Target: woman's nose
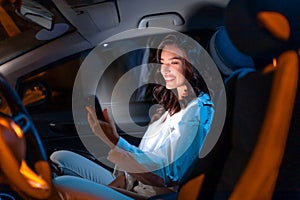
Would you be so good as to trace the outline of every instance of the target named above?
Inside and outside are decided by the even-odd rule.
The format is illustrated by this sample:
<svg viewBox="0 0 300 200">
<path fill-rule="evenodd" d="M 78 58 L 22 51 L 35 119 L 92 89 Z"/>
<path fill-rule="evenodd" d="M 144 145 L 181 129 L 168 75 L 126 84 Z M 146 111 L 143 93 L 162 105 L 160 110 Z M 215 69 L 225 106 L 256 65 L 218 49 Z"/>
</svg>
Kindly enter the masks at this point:
<svg viewBox="0 0 300 200">
<path fill-rule="evenodd" d="M 164 64 L 165 65 L 161 65 L 161 73 L 169 73 L 171 71 L 169 66 Z"/>
</svg>

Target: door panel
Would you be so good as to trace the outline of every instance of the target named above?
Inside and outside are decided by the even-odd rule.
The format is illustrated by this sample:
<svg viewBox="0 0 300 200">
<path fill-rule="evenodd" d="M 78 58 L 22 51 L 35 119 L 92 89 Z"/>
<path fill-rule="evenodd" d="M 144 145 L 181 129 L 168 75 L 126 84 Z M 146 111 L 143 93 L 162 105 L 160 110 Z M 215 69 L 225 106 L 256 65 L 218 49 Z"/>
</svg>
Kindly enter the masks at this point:
<svg viewBox="0 0 300 200">
<path fill-rule="evenodd" d="M 86 150 L 79 139 L 73 120 L 72 111 L 72 90 L 74 81 L 78 70 L 82 62 L 89 51 L 85 51 L 80 53 L 79 53 L 50 64 L 20 78 L 17 83 L 17 90 L 23 101 L 25 103 L 24 99 L 26 99 L 24 90 L 28 91 L 28 88 L 35 88 L 36 83 L 37 83 L 47 90 L 45 100 L 40 102 L 32 103 L 26 106 L 26 107 L 32 118 L 38 130 L 47 153 L 49 155 L 54 151 L 58 149 L 76 149 L 84 151 Z"/>
<path fill-rule="evenodd" d="M 42 88 L 46 88 L 44 100 L 31 103 L 26 106 L 37 128 L 48 155 L 54 151 L 60 149 L 67 149 L 89 155 L 87 148 L 83 144 L 82 140 L 87 141 L 89 145 L 95 146 L 99 145 L 97 142 L 97 138 L 90 130 L 86 120 L 84 120 L 84 124 L 74 124 L 72 109 L 72 94 L 73 86 L 76 76 L 81 64 L 90 51 L 88 50 L 71 56 L 50 64 L 39 69 L 18 79 L 17 86 L 17 90 L 20 96 L 24 98 L 24 90 L 29 88 L 36 83 Z M 126 117 L 122 117 L 122 108 L 119 117 L 123 118 L 121 121 L 121 127 L 127 126 L 130 128 L 125 131 L 118 127 L 119 134 L 131 144 L 138 145 L 150 120 L 149 113 L 149 108 L 153 105 L 152 97 L 142 98 L 137 98 L 137 94 L 133 94 L 129 104 L 130 118 L 138 125 L 143 126 L 141 130 L 134 129 L 130 129 L 131 121 Z M 107 81 L 100 90 L 109 91 L 109 86 L 113 86 L 111 81 L 116 82 L 124 72 L 137 65 L 141 64 L 142 60 L 140 59 L 144 51 L 139 51 L 133 54 L 127 54 L 121 57 L 109 67 L 110 71 L 103 81 Z M 108 109 L 119 109 L 123 102 L 120 98 L 120 102 L 105 101 L 104 103 Z M 86 128 L 84 134 L 78 135 L 77 130 L 81 130 L 81 128 Z M 98 98 L 103 101 L 100 91 Z M 145 86 L 144 91 L 149 90 L 149 86 Z M 120 72 L 119 76 L 115 75 Z"/>
</svg>

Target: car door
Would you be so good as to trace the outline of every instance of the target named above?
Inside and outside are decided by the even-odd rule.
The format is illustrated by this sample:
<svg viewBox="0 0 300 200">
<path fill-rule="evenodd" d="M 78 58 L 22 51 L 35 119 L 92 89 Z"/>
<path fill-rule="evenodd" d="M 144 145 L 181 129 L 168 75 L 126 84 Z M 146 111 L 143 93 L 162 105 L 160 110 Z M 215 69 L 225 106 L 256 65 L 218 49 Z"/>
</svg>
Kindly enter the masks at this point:
<svg viewBox="0 0 300 200">
<path fill-rule="evenodd" d="M 40 68 L 19 78 L 16 85 L 16 88 L 33 120 L 37 128 L 47 153 L 49 155 L 53 152 L 60 149 L 66 149 L 74 151 L 94 159 L 94 152 L 89 152 L 89 146 L 99 146 L 104 144 L 98 143 L 98 139 L 90 130 L 83 135 L 79 133 L 81 124 L 74 124 L 73 113 L 77 111 L 72 109 L 72 94 L 75 79 L 83 61 L 90 53 L 91 49 L 73 55 L 64 58 Z M 110 109 L 118 107 L 122 102 L 122 98 L 117 102 L 112 103 L 110 98 L 108 99 L 102 95 L 111 93 L 115 83 L 129 70 L 145 61 L 144 54 L 146 50 L 142 49 L 121 56 L 112 63 L 107 69 L 101 80 L 103 84 L 99 88 L 99 93 L 98 97 L 101 102 Z M 142 126 L 146 126 L 149 122 L 149 109 L 154 102 L 152 97 L 149 92 L 150 85 L 139 89 L 132 95 L 129 105 L 130 114 L 134 122 Z M 117 124 L 117 130 L 121 136 L 134 145 L 138 145 L 141 138 L 144 132 L 139 131 L 132 129 L 130 132 L 122 130 L 119 126 L 121 127 L 130 125 L 132 119 L 124 119 L 121 124 Z M 102 156 L 107 157 L 100 153 L 97 158 Z M 84 126 L 88 126 L 86 119 Z M 82 117 L 86 118 L 85 112 Z M 73 99 L 74 102 L 79 99 Z"/>
<path fill-rule="evenodd" d="M 46 150 L 47 154 L 49 154 L 58 149 L 77 149 L 81 151 L 85 149 L 78 138 L 72 117 L 72 108 L 71 101 L 73 84 L 78 70 L 82 61 L 88 52 L 88 50 L 80 53 L 67 57 L 38 69 L 19 78 L 16 85 L 17 91 L 21 97 L 37 128 Z"/>
</svg>

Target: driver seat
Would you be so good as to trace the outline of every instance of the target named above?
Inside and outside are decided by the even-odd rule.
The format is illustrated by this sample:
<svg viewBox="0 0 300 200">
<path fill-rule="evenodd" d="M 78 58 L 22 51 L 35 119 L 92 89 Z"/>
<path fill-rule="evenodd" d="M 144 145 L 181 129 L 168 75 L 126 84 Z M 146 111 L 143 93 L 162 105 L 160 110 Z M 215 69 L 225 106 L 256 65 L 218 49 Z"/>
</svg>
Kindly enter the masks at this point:
<svg viewBox="0 0 300 200">
<path fill-rule="evenodd" d="M 299 135 L 299 104 L 300 100 L 299 81 L 299 58 L 300 50 L 299 25 L 300 19 L 296 11 L 299 6 L 299 1 L 291 2 L 282 2 L 251 0 L 232 0 L 229 4 L 226 11 L 226 28 L 232 41 L 237 48 L 255 59 L 256 72 L 238 80 L 236 84 L 233 109 L 233 115 L 231 138 L 232 148 L 227 159 L 214 198 L 215 199 L 295 199 L 300 198 L 299 149 L 300 144 Z M 180 189 L 178 199 L 197 199 L 201 197 L 203 185 L 203 173 L 195 179 L 190 181 Z"/>
</svg>

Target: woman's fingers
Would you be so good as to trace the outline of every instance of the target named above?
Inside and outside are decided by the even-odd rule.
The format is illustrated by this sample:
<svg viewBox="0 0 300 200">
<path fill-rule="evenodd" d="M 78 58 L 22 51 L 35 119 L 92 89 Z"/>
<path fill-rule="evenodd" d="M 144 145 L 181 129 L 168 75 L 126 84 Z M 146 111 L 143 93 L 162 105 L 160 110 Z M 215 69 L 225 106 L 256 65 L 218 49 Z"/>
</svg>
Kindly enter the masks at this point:
<svg viewBox="0 0 300 200">
<path fill-rule="evenodd" d="M 87 106 L 86 105 L 87 113 L 88 111 L 87 116 L 88 122 L 90 126 L 93 131 L 93 132 L 97 133 L 98 132 L 97 129 L 99 129 L 101 125 L 98 120 L 96 114 L 91 107 Z"/>
<path fill-rule="evenodd" d="M 86 106 L 86 108 L 88 112 L 88 114 L 90 114 L 93 119 L 93 121 L 99 121 L 95 112 L 90 106 Z M 106 107 L 103 111 L 104 120 L 107 122 L 110 122 L 111 121 L 109 115 L 108 116 L 108 111 Z"/>
<path fill-rule="evenodd" d="M 105 121 L 110 123 L 111 122 L 110 117 L 109 117 L 107 108 L 106 107 L 103 111 L 103 114 Z"/>
<path fill-rule="evenodd" d="M 99 121 L 98 120 L 96 114 L 93 109 L 89 106 L 86 106 L 86 110 L 88 111 L 88 116 L 92 121 L 93 122 Z"/>
</svg>

